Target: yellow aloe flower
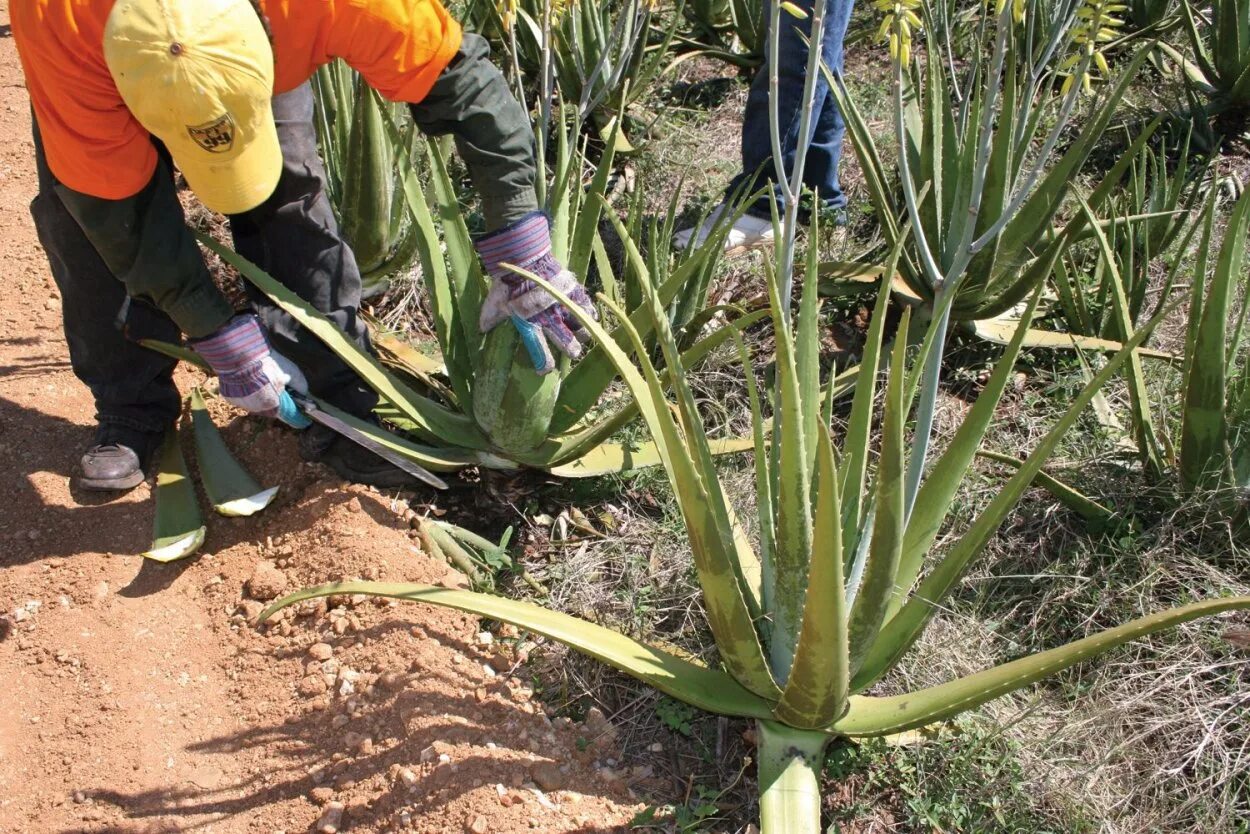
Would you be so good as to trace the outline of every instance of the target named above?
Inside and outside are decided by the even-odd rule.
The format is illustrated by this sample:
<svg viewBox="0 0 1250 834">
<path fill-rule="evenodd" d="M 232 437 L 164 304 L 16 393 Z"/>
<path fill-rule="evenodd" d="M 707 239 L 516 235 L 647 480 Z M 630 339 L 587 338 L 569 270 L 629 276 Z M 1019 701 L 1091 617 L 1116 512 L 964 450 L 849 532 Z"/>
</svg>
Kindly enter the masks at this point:
<svg viewBox="0 0 1250 834">
<path fill-rule="evenodd" d="M 1012 4 L 1012 15 L 1015 22 L 1019 23 L 1023 21 L 1025 12 L 1025 0 L 1010 0 Z M 995 0 L 995 15 L 1001 15 L 1007 4 L 1008 0 Z"/>
<path fill-rule="evenodd" d="M 517 0 L 497 0 L 496 7 L 502 26 L 505 31 L 511 30 L 515 24 L 517 12 Z"/>
<path fill-rule="evenodd" d="M 1102 46 L 1118 38 L 1118 29 L 1124 26 L 1124 18 L 1115 16 L 1128 8 L 1124 3 L 1113 0 L 1085 0 L 1076 12 L 1077 22 L 1071 30 L 1070 37 L 1077 50 L 1061 63 L 1059 69 L 1060 74 L 1066 76 L 1061 90 L 1065 95 L 1078 82 L 1086 94 L 1092 93 L 1093 84 L 1110 76 L 1110 69 Z M 1087 58 L 1099 75 L 1081 67 L 1088 67 Z"/>
<path fill-rule="evenodd" d="M 910 64 L 911 47 L 913 32 L 923 24 L 916 11 L 921 5 L 921 0 L 874 0 L 875 8 L 885 14 L 877 34 L 877 40 L 888 42 L 891 57 L 904 65 Z"/>
</svg>

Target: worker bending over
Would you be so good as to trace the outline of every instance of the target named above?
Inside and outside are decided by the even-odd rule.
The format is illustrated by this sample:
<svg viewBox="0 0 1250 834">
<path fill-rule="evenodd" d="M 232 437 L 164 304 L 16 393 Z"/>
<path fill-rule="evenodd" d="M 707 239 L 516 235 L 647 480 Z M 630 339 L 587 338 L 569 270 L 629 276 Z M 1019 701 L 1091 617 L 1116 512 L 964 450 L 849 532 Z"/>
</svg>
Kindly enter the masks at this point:
<svg viewBox="0 0 1250 834">
<path fill-rule="evenodd" d="M 359 313 L 361 279 L 353 253 L 343 240 L 326 195 L 324 167 L 316 149 L 310 77 L 320 65 L 341 57 L 389 100 L 409 103 L 415 123 L 428 135 L 452 135 L 482 201 L 488 233 L 476 243 L 494 284 L 483 308 L 483 331 L 517 315 L 540 327 L 551 347 L 576 357 L 584 331 L 550 295 L 500 265 L 525 266 L 591 310 L 585 290 L 552 258 L 548 221 L 536 203 L 530 120 L 489 58 L 486 41 L 462 29 L 435 0 L 11 0 L 11 22 L 32 102 L 39 191 L 31 211 L 63 301 L 63 320 L 74 373 L 93 391 L 98 426 L 93 444 L 82 457 L 80 484 L 87 489 L 125 490 L 140 483 L 153 452 L 180 413 L 181 400 L 172 380 L 174 361 L 137 345 L 139 337 L 178 341 L 181 332 L 216 372 L 224 399 L 253 413 L 276 417 L 285 387 L 302 388 L 357 416 L 369 418 L 377 397 L 322 343 L 257 291 L 250 292 L 252 312 L 237 312 L 214 285 L 176 195 L 174 165 L 204 205 L 227 216 L 236 250 L 320 310 L 366 350 L 370 339 Z M 301 456 L 324 461 L 349 480 L 386 486 L 403 484 L 409 476 L 346 439 L 315 426 L 301 434 Z"/>
</svg>

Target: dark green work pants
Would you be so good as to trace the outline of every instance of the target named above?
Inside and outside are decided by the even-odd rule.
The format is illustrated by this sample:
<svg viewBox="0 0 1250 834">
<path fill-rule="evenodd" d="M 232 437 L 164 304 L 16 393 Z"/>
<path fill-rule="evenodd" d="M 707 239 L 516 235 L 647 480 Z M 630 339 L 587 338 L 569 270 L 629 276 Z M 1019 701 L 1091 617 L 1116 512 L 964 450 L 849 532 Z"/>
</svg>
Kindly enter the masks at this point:
<svg viewBox="0 0 1250 834">
<path fill-rule="evenodd" d="M 181 338 L 180 330 L 164 312 L 139 299 L 128 301 L 125 285 L 113 274 L 62 201 L 48 165 L 36 125 L 35 146 L 40 190 L 30 209 L 62 298 L 63 318 L 73 371 L 94 393 L 98 420 L 150 432 L 166 428 L 180 412 L 180 398 L 172 380 L 174 361 L 138 345 L 137 339 L 152 338 L 177 343 Z M 285 166 L 274 194 L 257 209 L 228 218 L 236 250 L 324 313 L 363 347 L 369 347 L 367 330 L 359 315 L 361 281 L 354 255 L 342 238 L 324 189 L 324 167 L 319 155 L 313 123 L 313 98 L 309 84 L 273 98 L 273 108 Z M 359 416 L 369 413 L 377 398 L 324 344 L 248 284 L 251 304 L 268 329 L 273 347 L 304 369 L 312 392 Z M 169 193 L 154 196 L 164 207 L 160 222 L 169 224 L 173 236 L 185 222 L 174 191 L 172 168 L 163 153 L 154 187 Z"/>
</svg>

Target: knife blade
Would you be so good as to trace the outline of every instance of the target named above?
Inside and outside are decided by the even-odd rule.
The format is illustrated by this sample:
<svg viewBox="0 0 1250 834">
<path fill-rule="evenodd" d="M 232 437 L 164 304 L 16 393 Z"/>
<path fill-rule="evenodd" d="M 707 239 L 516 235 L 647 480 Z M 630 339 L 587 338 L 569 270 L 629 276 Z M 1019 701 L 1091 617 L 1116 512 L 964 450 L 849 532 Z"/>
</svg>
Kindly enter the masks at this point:
<svg viewBox="0 0 1250 834">
<path fill-rule="evenodd" d="M 368 450 L 422 482 L 441 490 L 449 489 L 447 483 L 423 467 L 391 450 L 343 420 L 327 412 L 312 398 L 295 392 L 290 392 L 292 397 L 307 417 Z"/>
</svg>

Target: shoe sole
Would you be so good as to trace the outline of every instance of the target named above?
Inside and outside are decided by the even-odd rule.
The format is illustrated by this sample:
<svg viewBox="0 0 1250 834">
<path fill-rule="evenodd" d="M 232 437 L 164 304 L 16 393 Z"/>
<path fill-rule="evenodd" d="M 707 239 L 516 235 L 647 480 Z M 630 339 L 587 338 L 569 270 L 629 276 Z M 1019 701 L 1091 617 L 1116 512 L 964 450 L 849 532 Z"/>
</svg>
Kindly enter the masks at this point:
<svg viewBox="0 0 1250 834">
<path fill-rule="evenodd" d="M 774 241 L 770 240 L 756 243 L 736 246 L 725 250 L 723 256 L 727 258 L 742 255 L 755 250 L 769 248 L 774 246 Z"/>
<path fill-rule="evenodd" d="M 76 485 L 80 488 L 88 491 L 101 492 L 114 492 L 127 491 L 136 487 L 145 480 L 145 474 L 140 471 L 124 478 L 103 480 L 81 477 L 77 479 Z"/>
</svg>

